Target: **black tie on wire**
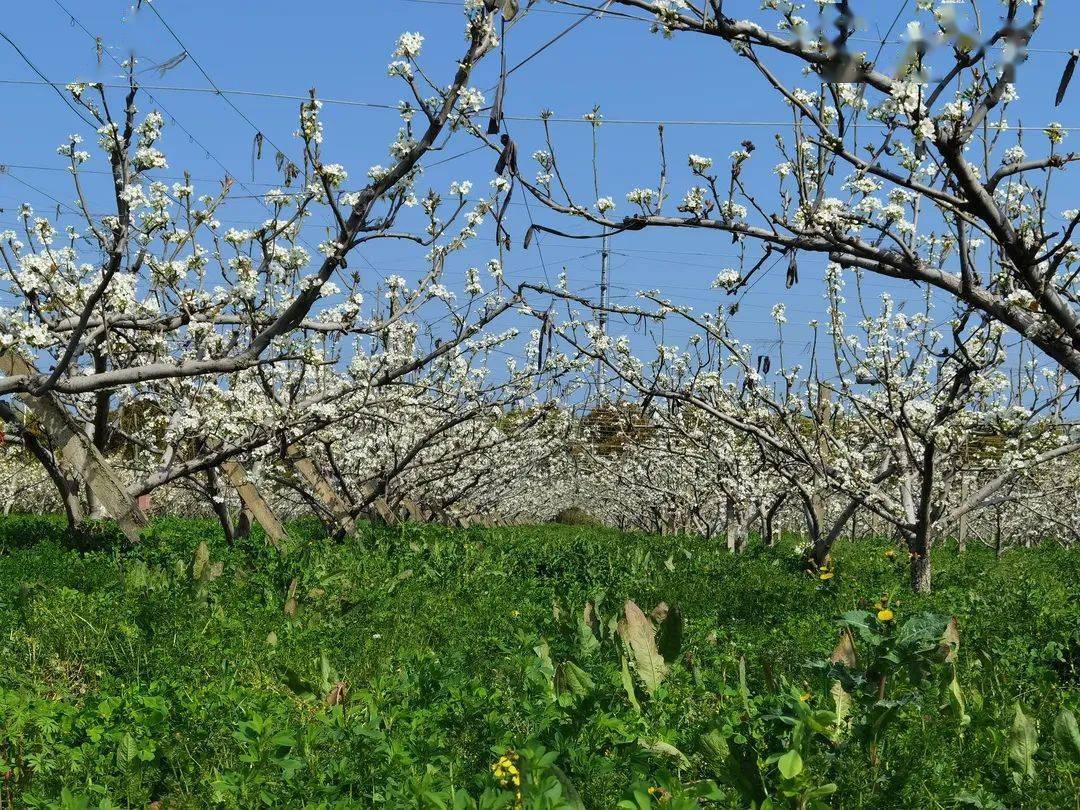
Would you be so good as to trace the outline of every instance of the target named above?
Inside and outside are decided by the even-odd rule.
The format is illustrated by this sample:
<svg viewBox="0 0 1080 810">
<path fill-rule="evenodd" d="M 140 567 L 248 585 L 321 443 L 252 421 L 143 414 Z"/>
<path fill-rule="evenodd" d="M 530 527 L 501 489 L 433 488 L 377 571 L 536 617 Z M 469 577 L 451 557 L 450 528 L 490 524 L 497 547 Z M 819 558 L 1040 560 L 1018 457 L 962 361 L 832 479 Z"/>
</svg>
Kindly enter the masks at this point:
<svg viewBox="0 0 1080 810">
<path fill-rule="evenodd" d="M 1060 81 L 1056 96 L 1055 106 L 1060 106 L 1064 98 L 1074 73 L 1078 60 L 1080 60 L 1080 50 L 1072 50 Z"/>
<path fill-rule="evenodd" d="M 503 148 L 495 168 L 495 173 L 500 176 L 509 174 L 509 187 L 505 198 L 496 218 L 496 238 L 504 243 L 507 249 L 510 249 L 511 243 L 510 237 L 502 223 L 514 190 L 516 176 L 518 172 L 517 153 L 517 148 L 515 143 L 508 133 L 504 132 L 500 138 Z"/>
<path fill-rule="evenodd" d="M 503 105 L 507 73 L 506 66 L 505 41 L 506 19 L 504 14 L 500 22 L 500 77 L 491 111 L 486 134 L 491 135 L 498 134 L 503 116 Z"/>
</svg>

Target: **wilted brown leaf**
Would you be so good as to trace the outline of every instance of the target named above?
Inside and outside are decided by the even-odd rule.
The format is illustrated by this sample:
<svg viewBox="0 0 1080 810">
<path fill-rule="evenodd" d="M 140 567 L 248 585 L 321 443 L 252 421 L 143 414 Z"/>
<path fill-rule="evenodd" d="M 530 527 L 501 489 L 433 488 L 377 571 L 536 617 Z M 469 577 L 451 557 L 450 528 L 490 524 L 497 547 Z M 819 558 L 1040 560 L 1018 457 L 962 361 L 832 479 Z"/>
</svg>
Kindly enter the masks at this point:
<svg viewBox="0 0 1080 810">
<path fill-rule="evenodd" d="M 955 662 L 960 644 L 960 640 L 957 623 L 955 617 L 951 617 L 939 641 L 939 652 L 943 657 L 945 662 Z"/>
<path fill-rule="evenodd" d="M 829 659 L 831 663 L 839 663 L 848 668 L 854 668 L 857 664 L 856 653 L 852 637 L 849 631 L 845 630 L 841 633 L 838 643 Z"/>
</svg>

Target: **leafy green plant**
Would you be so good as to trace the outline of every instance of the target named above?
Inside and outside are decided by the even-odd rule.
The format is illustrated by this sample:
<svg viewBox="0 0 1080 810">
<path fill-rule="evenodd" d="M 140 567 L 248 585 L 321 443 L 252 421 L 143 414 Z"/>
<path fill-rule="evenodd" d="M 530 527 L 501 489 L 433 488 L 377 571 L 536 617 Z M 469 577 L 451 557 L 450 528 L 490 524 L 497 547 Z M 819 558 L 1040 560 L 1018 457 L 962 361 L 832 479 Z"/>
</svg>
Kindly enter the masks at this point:
<svg viewBox="0 0 1080 810">
<path fill-rule="evenodd" d="M 296 740 L 290 732 L 276 728 L 273 722 L 255 713 L 251 719 L 241 722 L 233 735 L 241 750 L 239 758 L 240 767 L 222 772 L 214 782 L 214 789 L 219 798 L 230 797 L 242 806 L 250 806 L 256 802 L 269 806 L 277 804 L 283 787 L 291 781 L 303 764 L 295 755 Z"/>
<path fill-rule="evenodd" d="M 888 729 L 906 708 L 922 706 L 926 684 L 938 688 L 954 702 L 961 726 L 968 722 L 954 664 L 959 641 L 955 620 L 929 612 L 918 613 L 897 624 L 893 610 L 880 604 L 875 612 L 863 610 L 846 612 L 840 619 L 840 640 L 829 660 L 817 662 L 816 667 L 826 674 L 836 708 L 844 707 L 853 737 L 866 745 L 873 768 L 879 765 L 881 747 Z"/>
<path fill-rule="evenodd" d="M 886 622 L 873 610 L 844 626 L 855 663 L 805 664 L 836 646 L 836 617 L 873 594 L 904 590 L 903 573 L 882 557 L 880 541 L 847 541 L 833 549 L 839 576 L 825 586 L 798 574 L 798 556 L 790 539 L 734 557 L 707 540 L 626 535 L 596 527 L 520 527 L 458 531 L 423 526 L 365 527 L 346 544 L 329 540 L 314 523 L 291 525 L 294 553 L 281 557 L 256 539 L 226 544 L 215 522 L 169 518 L 153 522 L 138 547 L 80 551 L 70 548 L 47 518 L 0 520 L 0 774 L 3 807 L 243 806 L 512 808 L 518 796 L 496 779 L 491 766 L 510 749 L 530 768 L 524 806 L 606 807 L 785 806 L 822 802 L 840 806 L 1072 806 L 1078 769 L 1073 719 L 1080 699 L 1073 661 L 1080 628 L 1080 557 L 1062 548 L 1021 549 L 1000 559 L 973 543 L 963 555 L 935 547 L 936 593 L 911 598 Z M 618 627 L 628 600 L 642 607 L 664 675 L 650 692 Z M 1037 730 L 1031 778 L 1008 758 L 1016 701 Z M 877 768 L 868 767 L 879 674 L 886 674 L 885 701 L 899 704 L 878 735 Z M 963 655 L 944 622 L 950 615 L 963 630 Z M 927 612 L 938 618 L 919 629 L 906 623 Z M 296 609 L 290 617 L 282 609 L 291 593 Z M 862 638 L 859 622 L 882 639 Z"/>
</svg>

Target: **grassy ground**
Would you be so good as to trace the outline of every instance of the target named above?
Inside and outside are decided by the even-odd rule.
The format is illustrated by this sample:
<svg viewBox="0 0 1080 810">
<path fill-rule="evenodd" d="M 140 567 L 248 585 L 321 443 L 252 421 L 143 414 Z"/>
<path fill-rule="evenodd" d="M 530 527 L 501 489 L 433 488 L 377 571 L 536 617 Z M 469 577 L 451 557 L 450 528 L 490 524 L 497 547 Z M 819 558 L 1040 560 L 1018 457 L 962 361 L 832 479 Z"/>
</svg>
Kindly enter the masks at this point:
<svg viewBox="0 0 1080 810">
<path fill-rule="evenodd" d="M 342 545 L 319 537 L 313 526 L 293 526 L 294 548 L 281 559 L 253 540 L 229 549 L 212 523 L 173 519 L 156 522 L 139 548 L 123 550 L 108 531 L 71 537 L 51 518 L 9 518 L 0 522 L 0 773 L 0 807 L 210 806 L 353 807 L 512 807 L 517 800 L 511 763 L 525 774 L 524 807 L 740 806 L 769 794 L 774 806 L 899 807 L 1077 807 L 1078 751 L 1062 708 L 1080 714 L 1080 556 L 1054 547 L 1015 551 L 998 560 L 982 549 L 936 551 L 933 595 L 908 593 L 903 561 L 887 558 L 884 540 L 844 542 L 836 549 L 835 577 L 824 581 L 802 573 L 789 543 L 731 558 L 718 544 L 695 539 L 630 536 L 592 527 L 542 527 L 457 531 L 431 527 L 369 528 Z M 839 615 L 870 607 L 869 639 L 856 641 L 859 656 L 895 654 L 918 678 L 890 678 L 885 706 L 852 707 L 846 722 L 836 723 L 832 673 L 808 665 L 828 657 L 836 644 Z M 591 600 L 603 625 L 620 614 L 627 598 L 648 611 L 661 600 L 680 609 L 685 626 L 665 679 L 649 694 L 617 636 L 582 630 L 582 607 Z M 901 646 L 925 611 L 957 621 L 961 642 L 955 663 Z M 873 623 L 880 598 L 888 596 L 893 621 Z M 875 742 L 868 733 L 873 712 L 887 713 Z M 510 749 L 499 776 L 491 768 Z"/>
</svg>

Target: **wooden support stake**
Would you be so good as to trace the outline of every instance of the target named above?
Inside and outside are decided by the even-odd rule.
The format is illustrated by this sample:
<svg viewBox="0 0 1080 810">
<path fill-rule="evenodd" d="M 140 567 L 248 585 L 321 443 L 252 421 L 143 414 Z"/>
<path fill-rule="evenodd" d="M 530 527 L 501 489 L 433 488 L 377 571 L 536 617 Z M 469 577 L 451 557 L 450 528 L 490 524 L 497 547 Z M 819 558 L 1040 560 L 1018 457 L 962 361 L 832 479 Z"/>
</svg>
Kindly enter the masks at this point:
<svg viewBox="0 0 1080 810">
<path fill-rule="evenodd" d="M 356 532 L 356 522 L 349 513 L 348 507 L 335 490 L 318 471 L 312 461 L 304 455 L 303 450 L 299 447 L 294 445 L 289 448 L 288 457 L 291 464 L 298 474 L 308 485 L 322 504 L 326 507 L 340 527 L 350 536 Z"/>
<path fill-rule="evenodd" d="M 95 495 L 131 542 L 139 542 L 141 530 L 148 525 L 147 518 L 136 502 L 128 493 L 120 478 L 90 439 L 56 397 L 52 394 L 36 397 L 23 392 L 19 397 L 30 411 L 37 417 L 50 442 L 73 472 Z M 37 374 L 37 370 L 23 358 L 10 351 L 0 352 L 0 371 L 10 376 L 27 376 Z"/>
<path fill-rule="evenodd" d="M 407 519 L 413 522 L 427 522 L 421 506 L 414 501 L 408 498 L 403 498 L 400 503 L 406 514 Z"/>
<path fill-rule="evenodd" d="M 382 520 L 389 525 L 392 525 L 398 521 L 396 516 L 383 497 L 378 497 L 373 500 L 371 506 Z M 366 501 L 374 492 L 374 488 L 369 485 L 365 485 L 361 488 L 361 492 Z"/>
<path fill-rule="evenodd" d="M 279 551 L 284 551 L 287 536 L 283 527 L 270 506 L 256 486 L 248 478 L 242 465 L 234 459 L 228 459 L 220 465 L 230 484 L 237 492 L 245 507 L 262 527 L 270 543 Z"/>
</svg>

